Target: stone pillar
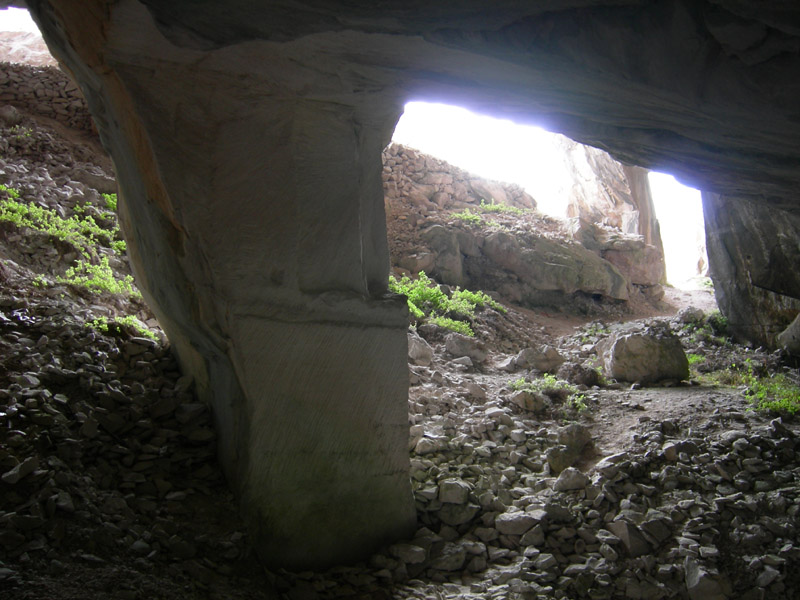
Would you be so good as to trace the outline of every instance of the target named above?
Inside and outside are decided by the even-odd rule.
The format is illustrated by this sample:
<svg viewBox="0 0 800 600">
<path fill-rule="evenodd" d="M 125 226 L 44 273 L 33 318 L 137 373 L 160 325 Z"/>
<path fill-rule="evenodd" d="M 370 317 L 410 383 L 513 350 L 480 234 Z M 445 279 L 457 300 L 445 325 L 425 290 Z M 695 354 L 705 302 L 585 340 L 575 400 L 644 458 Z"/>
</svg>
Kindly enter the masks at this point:
<svg viewBox="0 0 800 600">
<path fill-rule="evenodd" d="M 53 53 L 73 72 L 86 97 L 104 143 L 115 163 L 120 191 L 120 216 L 138 283 L 164 326 L 186 370 L 194 375 L 201 397 L 211 403 L 220 438 L 220 460 L 239 498 L 260 554 L 268 563 L 294 568 L 320 567 L 362 558 L 382 544 L 414 532 L 415 512 L 408 474 L 406 303 L 387 294 L 388 261 L 380 157 L 401 110 L 395 101 L 356 91 L 339 78 L 320 76 L 281 43 L 248 42 L 210 50 L 175 44 L 161 34 L 148 11 L 134 0 L 31 1 L 31 8 Z"/>
</svg>

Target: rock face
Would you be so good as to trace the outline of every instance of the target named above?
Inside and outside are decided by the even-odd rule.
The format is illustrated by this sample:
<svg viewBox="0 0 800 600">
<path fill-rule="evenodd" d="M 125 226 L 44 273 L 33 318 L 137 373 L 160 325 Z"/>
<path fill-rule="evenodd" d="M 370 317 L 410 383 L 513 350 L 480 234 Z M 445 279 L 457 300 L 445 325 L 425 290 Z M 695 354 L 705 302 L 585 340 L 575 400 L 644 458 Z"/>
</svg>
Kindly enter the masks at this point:
<svg viewBox="0 0 800 600">
<path fill-rule="evenodd" d="M 744 198 L 726 197 L 708 193 L 702 195 L 711 277 L 714 282 L 717 300 L 721 310 L 728 320 L 731 332 L 740 340 L 768 347 L 781 346 L 776 337 L 790 325 L 800 309 L 800 274 L 797 269 L 800 259 L 800 249 L 797 242 L 800 237 L 800 217 L 796 214 L 747 202 Z M 789 333 L 783 339 L 791 337 Z"/>
<path fill-rule="evenodd" d="M 565 152 L 569 165 L 569 171 L 574 174 L 574 183 L 570 194 L 567 215 L 577 219 L 581 226 L 598 223 L 616 228 L 627 234 L 641 235 L 645 244 L 652 246 L 663 255 L 663 247 L 647 176 L 647 170 L 638 167 L 622 165 L 602 150 L 570 141 L 565 143 Z"/>
<path fill-rule="evenodd" d="M 529 122 L 537 120 L 581 142 L 601 146 L 625 162 L 674 170 L 700 187 L 724 195 L 751 196 L 793 209 L 800 180 L 800 136 L 797 35 L 800 30 L 800 9 L 735 0 L 609 5 L 607 1 L 535 3 L 470 1 L 457 5 L 249 2 L 29 0 L 29 6 L 53 54 L 72 72 L 85 94 L 102 139 L 113 158 L 120 187 L 120 212 L 137 280 L 215 416 L 222 464 L 238 493 L 263 557 L 275 563 L 299 567 L 351 560 L 414 528 L 414 511 L 408 483 L 405 308 L 403 302 L 385 297 L 388 262 L 381 184 L 381 156 L 406 98 L 434 98 Z"/>
</svg>

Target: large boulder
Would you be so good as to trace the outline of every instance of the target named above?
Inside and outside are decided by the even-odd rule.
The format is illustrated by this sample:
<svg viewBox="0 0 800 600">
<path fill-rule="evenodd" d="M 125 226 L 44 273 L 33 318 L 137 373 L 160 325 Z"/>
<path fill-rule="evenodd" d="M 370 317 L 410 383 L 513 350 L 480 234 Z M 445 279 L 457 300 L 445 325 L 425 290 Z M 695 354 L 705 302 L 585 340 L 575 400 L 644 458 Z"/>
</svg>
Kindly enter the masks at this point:
<svg viewBox="0 0 800 600">
<path fill-rule="evenodd" d="M 613 265 L 578 244 L 568 244 L 533 235 L 528 239 L 520 239 L 510 233 L 498 231 L 488 234 L 482 246 L 483 255 L 490 260 L 489 266 L 478 275 L 470 270 L 470 279 L 483 279 L 497 284 L 488 286 L 527 304 L 559 304 L 567 297 L 578 292 L 591 295 L 597 295 L 616 300 L 628 300 L 628 281 Z M 499 269 L 514 276 L 500 282 Z"/>
<path fill-rule="evenodd" d="M 646 383 L 651 383 L 669 379 L 683 380 L 689 377 L 688 361 L 679 339 L 666 328 L 650 327 L 636 331 L 624 330 L 613 333 L 607 338 L 599 343 L 597 349 L 601 359 L 605 376 L 624 381 Z"/>
</svg>

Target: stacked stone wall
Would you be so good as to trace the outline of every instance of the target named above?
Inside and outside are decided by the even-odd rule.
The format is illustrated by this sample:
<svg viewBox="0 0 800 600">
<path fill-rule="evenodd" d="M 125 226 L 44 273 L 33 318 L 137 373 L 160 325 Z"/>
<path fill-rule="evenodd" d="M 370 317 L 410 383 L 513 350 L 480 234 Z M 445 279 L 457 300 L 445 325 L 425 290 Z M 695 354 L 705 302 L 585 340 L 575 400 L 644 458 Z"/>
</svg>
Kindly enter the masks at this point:
<svg viewBox="0 0 800 600">
<path fill-rule="evenodd" d="M 412 148 L 397 144 L 392 144 L 385 149 L 383 154 L 384 170 L 383 177 L 385 194 L 387 201 L 399 198 L 404 198 L 423 211 L 454 208 L 458 209 L 480 204 L 481 199 L 490 204 L 492 201 L 518 207 L 531 209 L 536 207 L 536 201 L 518 185 L 502 183 L 480 178 L 475 175 Z"/>
<path fill-rule="evenodd" d="M 11 104 L 20 109 L 54 119 L 74 129 L 92 131 L 93 125 L 86 102 L 79 88 L 66 74 L 54 67 L 33 67 L 28 65 L 0 62 L 0 103 Z"/>
</svg>

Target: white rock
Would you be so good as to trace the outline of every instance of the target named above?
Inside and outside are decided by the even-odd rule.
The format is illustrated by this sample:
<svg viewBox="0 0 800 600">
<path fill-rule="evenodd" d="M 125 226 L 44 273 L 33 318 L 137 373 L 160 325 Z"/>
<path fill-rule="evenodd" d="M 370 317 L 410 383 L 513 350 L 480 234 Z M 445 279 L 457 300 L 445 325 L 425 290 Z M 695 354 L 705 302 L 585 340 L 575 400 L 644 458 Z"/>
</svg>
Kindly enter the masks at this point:
<svg viewBox="0 0 800 600">
<path fill-rule="evenodd" d="M 410 362 L 416 365 L 425 366 L 429 366 L 433 358 L 433 348 L 429 345 L 427 341 L 414 332 L 408 332 L 408 357 Z"/>
<path fill-rule="evenodd" d="M 589 484 L 589 478 L 579 470 L 572 467 L 568 467 L 562 471 L 554 484 L 554 491 L 567 491 L 583 489 Z"/>
</svg>

